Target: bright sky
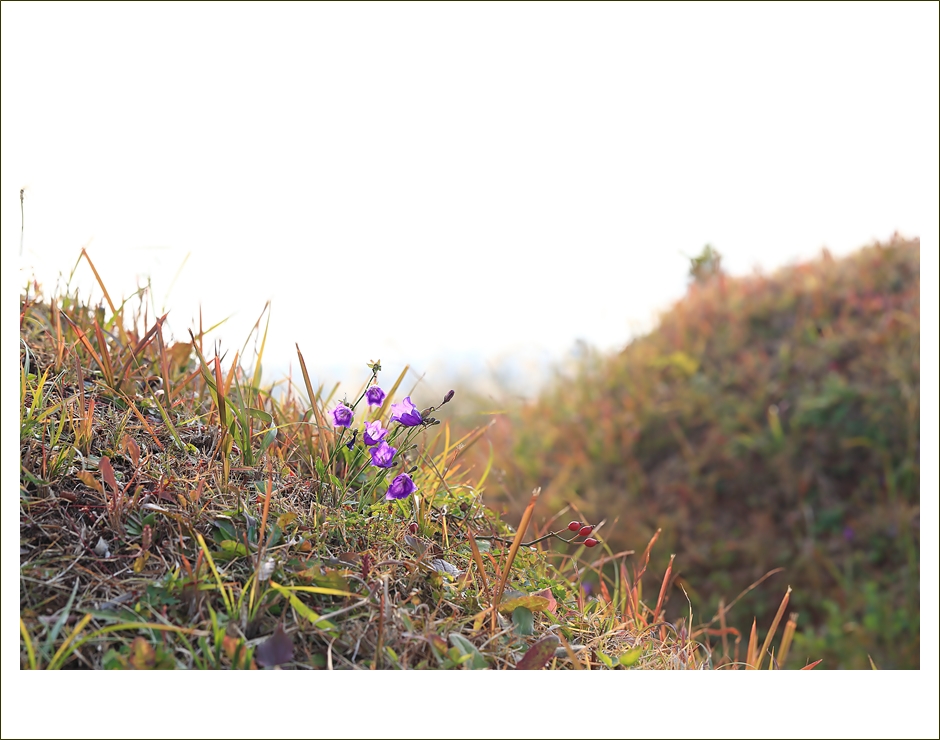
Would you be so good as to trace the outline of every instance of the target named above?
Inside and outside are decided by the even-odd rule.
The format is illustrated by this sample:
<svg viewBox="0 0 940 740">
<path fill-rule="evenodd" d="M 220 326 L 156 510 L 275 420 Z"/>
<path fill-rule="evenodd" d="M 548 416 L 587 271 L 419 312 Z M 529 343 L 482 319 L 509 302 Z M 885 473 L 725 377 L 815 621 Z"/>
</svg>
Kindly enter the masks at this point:
<svg viewBox="0 0 940 740">
<path fill-rule="evenodd" d="M 85 243 L 112 292 L 129 294 L 139 276 L 152 275 L 157 305 L 171 309 L 170 328 L 182 338 L 201 303 L 207 325 L 236 314 L 220 335 L 226 348 L 239 349 L 267 300 L 274 302 L 267 359 L 286 368 L 298 341 L 315 373 L 325 382 L 379 357 L 386 367 L 478 366 L 497 357 L 564 356 L 578 337 L 604 349 L 621 346 L 685 291 L 686 258 L 712 242 L 734 275 L 816 256 L 824 244 L 837 256 L 894 233 L 925 237 L 925 281 L 936 264 L 938 153 L 938 4 L 755 5 L 478 4 L 51 4 L 2 3 L 2 247 L 5 296 L 33 269 L 47 285 L 70 270 Z M 20 248 L 20 191 L 26 186 L 24 251 L 18 275 L 8 268 Z M 87 290 L 92 278 L 84 265 L 75 280 Z"/>
<path fill-rule="evenodd" d="M 688 256 L 712 242 L 734 274 L 817 255 L 824 244 L 839 255 L 896 231 L 918 236 L 937 211 L 924 166 L 937 151 L 935 7 L 833 6 L 392 5 L 57 5 L 3 3 L 2 236 L 4 256 L 19 251 L 21 186 L 26 189 L 24 261 L 47 284 L 71 269 L 84 243 L 112 292 L 130 294 L 141 276 L 152 276 L 157 306 L 171 309 L 170 328 L 183 339 L 201 303 L 207 325 L 235 314 L 220 335 L 226 348 L 239 349 L 268 298 L 273 304 L 268 364 L 289 363 L 299 342 L 309 362 L 323 377 L 380 357 L 387 368 L 409 362 L 421 369 L 443 358 L 470 365 L 501 356 L 562 356 L 579 337 L 601 348 L 619 347 L 684 292 Z M 82 265 L 78 284 L 92 286 L 91 272 Z"/>
</svg>

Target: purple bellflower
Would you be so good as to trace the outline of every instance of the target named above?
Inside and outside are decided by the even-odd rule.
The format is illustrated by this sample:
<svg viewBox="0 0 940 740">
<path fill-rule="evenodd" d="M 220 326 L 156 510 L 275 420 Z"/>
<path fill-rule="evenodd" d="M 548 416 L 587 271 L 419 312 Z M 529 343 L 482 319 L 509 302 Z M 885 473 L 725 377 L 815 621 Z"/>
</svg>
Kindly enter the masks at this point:
<svg viewBox="0 0 940 740">
<path fill-rule="evenodd" d="M 379 406 L 383 403 L 386 393 L 377 385 L 371 385 L 366 392 L 366 398 L 370 406 Z"/>
<path fill-rule="evenodd" d="M 353 419 L 353 410 L 341 403 L 332 412 L 335 427 L 350 427 Z"/>
<path fill-rule="evenodd" d="M 372 464 L 377 467 L 384 468 L 389 468 L 393 466 L 393 458 L 398 449 L 390 446 L 383 440 L 378 445 L 371 448 L 370 453 L 372 460 Z"/>
<path fill-rule="evenodd" d="M 381 421 L 377 420 L 375 421 L 366 423 L 363 435 L 363 441 L 368 446 L 372 446 L 381 442 L 387 434 L 388 430 L 382 427 Z"/>
<path fill-rule="evenodd" d="M 420 413 L 411 401 L 410 397 L 406 397 L 403 402 L 391 404 L 391 421 L 396 421 L 405 426 L 412 427 L 421 424 L 422 420 Z"/>
<path fill-rule="evenodd" d="M 395 478 L 390 485 L 386 495 L 386 500 L 393 500 L 404 499 L 416 490 L 416 486 L 408 473 L 402 473 Z"/>
</svg>

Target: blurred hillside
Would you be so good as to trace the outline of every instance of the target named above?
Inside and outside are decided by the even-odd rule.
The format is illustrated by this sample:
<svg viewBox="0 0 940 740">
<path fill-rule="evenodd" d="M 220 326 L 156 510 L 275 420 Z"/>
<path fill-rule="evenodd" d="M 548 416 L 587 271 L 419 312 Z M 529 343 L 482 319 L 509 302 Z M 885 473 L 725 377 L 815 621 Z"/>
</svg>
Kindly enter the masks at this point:
<svg viewBox="0 0 940 740">
<path fill-rule="evenodd" d="M 883 668 L 919 668 L 919 379 L 920 240 L 896 239 L 869 247 L 836 261 L 824 251 L 820 259 L 765 275 L 733 279 L 722 273 L 719 254 L 707 250 L 691 262 L 689 292 L 662 318 L 658 327 L 613 356 L 589 352 L 555 377 L 532 403 L 509 402 L 488 432 L 495 460 L 486 498 L 513 511 L 535 486 L 542 485 L 541 515 L 546 518 L 570 502 L 591 522 L 609 519 L 602 536 L 613 550 L 642 549 L 656 528 L 663 528 L 651 567 L 662 574 L 670 553 L 677 553 L 678 579 L 699 615 L 710 619 L 722 598 L 727 602 L 768 571 L 779 566 L 786 570 L 750 593 L 730 613 L 727 621 L 747 635 L 753 616 L 766 623 L 788 583 L 794 590 L 790 607 L 800 615 L 795 652 L 823 659 L 822 668 L 868 668 L 868 654 Z M 675 588 L 666 618 L 688 613 L 689 605 Z M 493 400 L 477 399 L 477 409 L 493 409 Z"/>
</svg>

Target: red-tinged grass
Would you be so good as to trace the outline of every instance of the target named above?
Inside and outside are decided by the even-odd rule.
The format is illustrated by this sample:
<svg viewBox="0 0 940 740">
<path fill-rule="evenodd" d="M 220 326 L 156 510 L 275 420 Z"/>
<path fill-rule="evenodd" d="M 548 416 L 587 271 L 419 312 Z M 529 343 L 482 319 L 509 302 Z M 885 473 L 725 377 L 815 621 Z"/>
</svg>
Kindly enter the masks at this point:
<svg viewBox="0 0 940 740">
<path fill-rule="evenodd" d="M 186 343 L 165 341 L 163 317 L 149 323 L 142 292 L 136 313 L 128 301 L 115 305 L 86 252 L 81 257 L 95 271 L 111 313 L 66 293 L 45 300 L 35 284 L 21 302 L 20 635 L 23 668 L 196 668 L 457 669 L 737 668 L 728 652 L 727 635 L 735 633 L 722 622 L 723 655 L 710 644 L 715 631 L 687 616 L 668 620 L 663 614 L 676 581 L 673 560 L 649 593 L 659 594 L 651 607 L 643 597 L 643 584 L 660 531 L 651 537 L 638 562 L 627 568 L 634 550 L 589 549 L 573 541 L 560 553 L 546 546 L 562 538 L 555 522 L 569 510 L 563 506 L 545 520 L 536 520 L 537 492 L 532 495 L 517 531 L 481 502 L 481 489 L 492 468 L 492 456 L 477 467 L 468 456 L 486 428 L 453 435 L 449 421 L 414 438 L 417 494 L 397 504 L 365 497 L 354 456 L 326 421 L 332 393 L 313 388 L 303 355 L 297 346 L 302 385 L 285 378 L 282 393 L 261 385 L 259 368 L 268 333 L 260 318 L 253 332 L 261 337 L 253 367 L 243 367 L 244 347 L 227 365 L 218 353 L 206 354 L 203 328 Z M 373 419 L 386 412 L 407 377 L 402 371 Z M 778 653 L 781 665 L 794 635 L 795 619 L 788 623 Z M 598 579 L 599 594 L 589 595 L 580 587 L 584 576 Z M 786 603 L 785 599 L 760 651 L 766 653 Z M 592 537 L 617 525 L 618 517 L 596 523 Z"/>
</svg>

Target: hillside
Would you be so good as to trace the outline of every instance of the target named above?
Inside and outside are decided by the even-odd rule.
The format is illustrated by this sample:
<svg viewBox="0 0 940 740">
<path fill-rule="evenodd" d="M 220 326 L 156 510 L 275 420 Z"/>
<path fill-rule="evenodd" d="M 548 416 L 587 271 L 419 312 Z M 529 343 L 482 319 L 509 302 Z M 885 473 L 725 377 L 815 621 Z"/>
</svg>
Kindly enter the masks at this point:
<svg viewBox="0 0 940 740">
<path fill-rule="evenodd" d="M 790 607 L 801 625 L 793 647 L 800 659 L 823 657 L 826 667 L 859 668 L 869 666 L 869 654 L 880 667 L 919 667 L 919 483 L 920 437 L 919 310 L 920 292 L 919 241 L 896 238 L 835 261 L 826 252 L 817 260 L 764 275 L 733 279 L 722 272 L 715 253 L 696 260 L 688 294 L 662 316 L 658 327 L 613 356 L 589 355 L 571 372 L 560 374 L 538 400 L 497 417 L 489 435 L 495 459 L 486 501 L 515 508 L 516 492 L 542 485 L 541 515 L 568 502 L 593 519 L 609 518 L 605 537 L 612 549 L 640 549 L 657 529 L 663 529 L 650 568 L 656 574 L 664 573 L 670 553 L 676 553 L 675 580 L 707 619 L 741 590 L 775 568 L 785 569 L 746 596 L 727 620 L 745 635 L 753 613 L 766 620 L 778 606 L 770 595 L 789 584 L 794 590 Z M 688 601 L 675 590 L 665 612 L 670 619 L 688 612 Z"/>
</svg>

